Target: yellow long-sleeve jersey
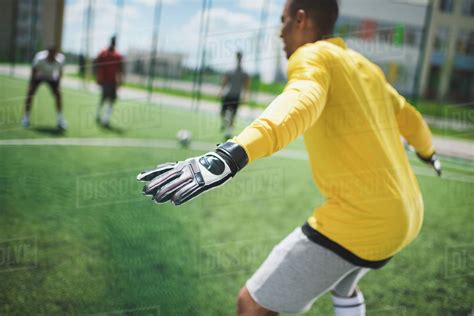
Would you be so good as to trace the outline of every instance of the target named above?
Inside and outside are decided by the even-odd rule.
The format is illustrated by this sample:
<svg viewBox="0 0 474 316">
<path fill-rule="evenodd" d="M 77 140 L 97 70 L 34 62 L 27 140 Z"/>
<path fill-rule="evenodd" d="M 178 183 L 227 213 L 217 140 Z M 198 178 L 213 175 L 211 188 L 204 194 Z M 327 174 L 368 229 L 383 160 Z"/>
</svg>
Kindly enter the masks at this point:
<svg viewBox="0 0 474 316">
<path fill-rule="evenodd" d="M 319 242 L 354 262 L 376 267 L 378 262 L 384 262 L 413 240 L 417 235 L 422 224 L 423 204 L 421 193 L 400 139 L 401 134 L 421 155 L 430 156 L 434 151 L 429 129 L 419 113 L 387 83 L 380 68 L 355 51 L 348 49 L 340 37 L 303 45 L 290 57 L 288 67 L 288 82 L 282 94 L 278 96 L 256 120 L 232 140 L 245 149 L 250 161 L 271 155 L 284 147 L 299 136 L 303 134 L 310 161 L 314 180 L 326 199 L 323 205 L 315 209 L 306 226 L 315 233 Z"/>
</svg>

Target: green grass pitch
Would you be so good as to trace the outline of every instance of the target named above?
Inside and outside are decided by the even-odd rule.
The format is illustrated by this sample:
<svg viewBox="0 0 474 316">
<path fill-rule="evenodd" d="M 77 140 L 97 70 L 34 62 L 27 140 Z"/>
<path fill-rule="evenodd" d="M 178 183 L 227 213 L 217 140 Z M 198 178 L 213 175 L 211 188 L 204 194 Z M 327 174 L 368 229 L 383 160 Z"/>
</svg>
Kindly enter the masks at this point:
<svg viewBox="0 0 474 316">
<path fill-rule="evenodd" d="M 237 291 L 269 253 L 274 245 L 309 216 L 313 208 L 322 202 L 322 197 L 312 183 L 308 162 L 274 156 L 254 163 L 227 185 L 178 208 L 167 205 L 157 205 L 141 195 L 141 184 L 134 180 L 138 172 L 160 162 L 173 161 L 202 153 L 202 151 L 168 146 L 149 148 L 126 145 L 111 147 L 85 146 L 1 146 L 0 151 L 0 315 L 46 314 L 217 315 L 233 315 Z M 425 200 L 425 222 L 419 238 L 398 255 L 384 269 L 367 274 L 359 285 L 366 296 L 368 315 L 468 315 L 474 307 L 474 231 L 473 227 L 474 169 L 470 164 L 451 159 L 444 161 L 445 170 L 451 177 L 440 179 L 430 176 L 430 170 L 411 157 L 412 163 L 424 175 L 417 175 Z M 55 124 L 53 101 L 46 87 L 41 87 L 34 103 L 31 128 L 27 130 L 20 127 L 26 81 L 0 77 L 0 140 L 33 138 L 44 139 L 103 139 L 171 140 L 167 144 L 173 144 L 176 133 L 181 127 L 191 130 L 196 141 L 211 144 L 221 142 L 218 115 L 149 104 L 143 99 L 119 101 L 112 120 L 113 130 L 105 130 L 95 126 L 94 119 L 97 96 L 86 92 L 64 89 L 65 115 L 70 127 L 65 135 L 58 135 L 51 129 Z M 324 295 L 307 315 L 333 315 L 329 295 Z M 302 141 L 297 140 L 290 148 L 303 150 Z"/>
</svg>

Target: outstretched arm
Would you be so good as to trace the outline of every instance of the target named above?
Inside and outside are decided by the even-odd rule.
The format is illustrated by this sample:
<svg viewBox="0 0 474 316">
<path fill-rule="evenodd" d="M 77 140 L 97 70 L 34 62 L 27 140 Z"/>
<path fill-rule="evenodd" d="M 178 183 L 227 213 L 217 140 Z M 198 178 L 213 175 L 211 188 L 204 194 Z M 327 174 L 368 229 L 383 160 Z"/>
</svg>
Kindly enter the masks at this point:
<svg viewBox="0 0 474 316">
<path fill-rule="evenodd" d="M 245 148 L 250 161 L 269 156 L 285 147 L 314 124 L 322 112 L 326 103 L 327 93 L 329 89 L 330 74 L 322 53 L 306 48 L 300 49 L 289 59 L 289 81 L 284 90 L 267 108 L 258 119 L 252 123 L 237 136 L 233 140 Z"/>
<path fill-rule="evenodd" d="M 155 201 L 159 203 L 170 201 L 176 205 L 186 202 L 202 193 L 225 183 L 251 161 L 270 155 L 284 147 L 296 138 L 301 135 L 316 122 L 324 108 L 329 87 L 330 76 L 326 66 L 322 60 L 323 56 L 317 52 L 299 49 L 289 60 L 289 82 L 283 93 L 272 102 L 262 115 L 233 140 L 221 145 L 214 151 L 198 157 L 191 158 L 181 162 L 158 165 L 156 169 L 138 174 L 137 180 L 148 182 L 144 188 L 144 194 L 152 196 Z"/>
</svg>

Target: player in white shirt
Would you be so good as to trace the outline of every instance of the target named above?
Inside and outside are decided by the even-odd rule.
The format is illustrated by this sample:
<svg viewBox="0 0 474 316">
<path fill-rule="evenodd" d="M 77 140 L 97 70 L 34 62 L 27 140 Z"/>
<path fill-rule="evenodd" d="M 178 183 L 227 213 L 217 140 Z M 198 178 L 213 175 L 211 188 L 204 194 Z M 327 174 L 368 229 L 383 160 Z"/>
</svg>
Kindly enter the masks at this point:
<svg viewBox="0 0 474 316">
<path fill-rule="evenodd" d="M 51 47 L 46 50 L 38 52 L 35 56 L 33 61 L 31 77 L 28 89 L 27 96 L 25 103 L 25 113 L 22 120 L 23 127 L 29 127 L 30 121 L 30 116 L 32 105 L 32 101 L 37 89 L 42 82 L 47 83 L 53 94 L 56 102 L 57 116 L 57 125 L 59 129 L 64 130 L 66 129 L 66 122 L 62 110 L 62 100 L 60 88 L 60 82 L 62 75 L 62 70 L 64 65 L 65 59 L 64 55 L 58 52 L 58 51 L 55 47 Z"/>
</svg>

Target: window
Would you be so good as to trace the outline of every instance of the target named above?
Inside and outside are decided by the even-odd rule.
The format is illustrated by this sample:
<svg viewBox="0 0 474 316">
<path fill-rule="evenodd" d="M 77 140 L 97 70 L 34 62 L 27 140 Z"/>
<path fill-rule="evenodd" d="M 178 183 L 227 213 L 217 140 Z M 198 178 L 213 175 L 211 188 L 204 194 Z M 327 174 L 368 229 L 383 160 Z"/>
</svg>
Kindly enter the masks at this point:
<svg viewBox="0 0 474 316">
<path fill-rule="evenodd" d="M 446 27 L 440 27 L 436 32 L 434 42 L 434 47 L 435 51 L 444 53 L 447 49 L 449 34 L 449 29 Z"/>
<path fill-rule="evenodd" d="M 456 42 L 456 53 L 462 55 L 466 54 L 468 41 L 469 39 L 469 32 L 465 31 L 460 31 L 462 32 L 459 32 Z"/>
<path fill-rule="evenodd" d="M 474 56 L 474 31 L 470 31 L 469 36 L 466 47 L 466 55 L 473 56 Z"/>
<path fill-rule="evenodd" d="M 451 13 L 453 10 L 454 0 L 442 0 L 439 2 L 440 6 L 439 9 L 443 12 L 447 13 Z"/>
<path fill-rule="evenodd" d="M 409 46 L 417 46 L 419 45 L 420 37 L 420 32 L 422 31 L 413 27 L 408 27 L 405 34 L 405 44 Z"/>
<path fill-rule="evenodd" d="M 474 0 L 464 0 L 462 10 L 463 15 L 470 16 L 474 16 Z"/>
<path fill-rule="evenodd" d="M 456 43 L 456 53 L 459 55 L 463 55 L 474 56 L 474 31 L 464 30 L 459 33 Z"/>
</svg>

